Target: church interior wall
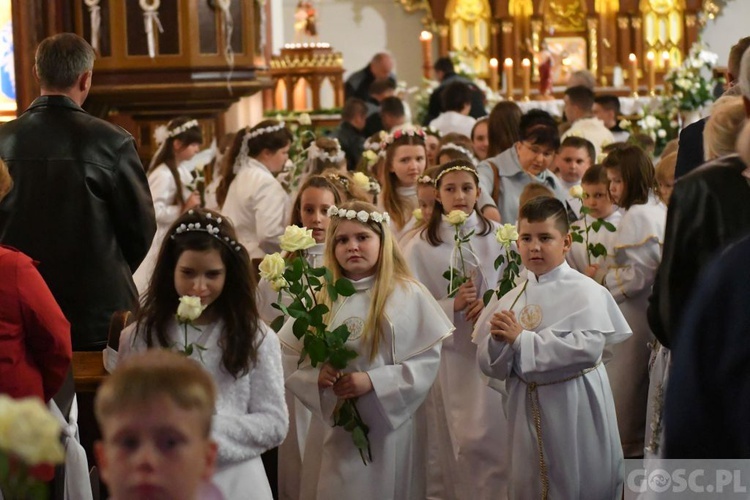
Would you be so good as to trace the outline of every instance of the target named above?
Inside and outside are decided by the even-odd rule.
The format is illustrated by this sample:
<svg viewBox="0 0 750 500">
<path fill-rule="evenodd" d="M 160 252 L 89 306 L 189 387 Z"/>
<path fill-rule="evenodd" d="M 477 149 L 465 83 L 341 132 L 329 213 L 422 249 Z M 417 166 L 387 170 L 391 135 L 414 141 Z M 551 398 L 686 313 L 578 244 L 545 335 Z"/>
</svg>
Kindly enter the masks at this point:
<svg viewBox="0 0 750 500">
<path fill-rule="evenodd" d="M 718 54 L 718 65 L 722 66 L 726 66 L 730 48 L 741 38 L 746 36 L 750 36 L 750 25 L 747 20 L 750 20 L 750 1 L 746 0 L 730 0 L 725 5 L 722 10 L 716 18 L 712 20 L 708 20 L 702 34 L 704 42 L 709 45 L 711 51 Z"/>
</svg>

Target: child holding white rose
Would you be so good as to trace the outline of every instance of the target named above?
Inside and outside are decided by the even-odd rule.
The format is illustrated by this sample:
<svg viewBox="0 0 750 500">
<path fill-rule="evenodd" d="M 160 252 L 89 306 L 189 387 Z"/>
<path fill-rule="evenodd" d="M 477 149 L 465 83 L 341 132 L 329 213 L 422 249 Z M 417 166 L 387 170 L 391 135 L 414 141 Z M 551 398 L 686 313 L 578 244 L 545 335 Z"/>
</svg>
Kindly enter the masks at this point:
<svg viewBox="0 0 750 500">
<path fill-rule="evenodd" d="M 452 326 L 430 294 L 413 279 L 388 227 L 389 214 L 377 212 L 373 205 L 360 202 L 350 202 L 328 209 L 331 220 L 328 230 L 324 264 L 332 271 L 334 280 L 344 277 L 351 281 L 355 292 L 331 303 L 327 294 L 321 298 L 331 310 L 325 317 L 329 332 L 346 323 L 350 333 L 345 346 L 359 354 L 340 372 L 328 364 L 312 366 L 308 356 L 286 380 L 286 385 L 314 414 L 305 444 L 300 499 L 407 500 L 424 497 L 424 449 L 420 437 L 422 425 L 420 407 L 434 381 L 439 365 L 441 342 L 453 330 Z M 368 434 L 371 462 L 365 465 L 349 431 L 331 424 L 340 399 L 356 399 L 356 408 L 369 429 Z M 278 333 L 283 345 L 299 354 L 304 344 L 294 336 L 291 319 Z"/>
<path fill-rule="evenodd" d="M 483 308 L 483 292 L 496 287 L 504 266 L 495 269 L 493 264 L 501 250 L 495 235 L 499 225 L 486 219 L 477 209 L 477 200 L 480 194 L 478 174 L 473 164 L 465 160 L 453 160 L 438 167 L 434 182 L 436 195 L 434 209 L 426 225 L 406 248 L 406 259 L 416 278 L 427 287 L 456 327 L 453 337 L 444 342 L 438 379 L 428 401 L 428 448 L 435 451 L 439 463 L 428 470 L 428 480 L 431 491 L 443 498 L 506 499 L 508 465 L 504 448 L 508 440 L 500 395 L 488 387 L 476 363 L 476 347 L 470 339 L 474 324 Z M 467 279 L 454 293 L 450 293 L 449 282 L 441 271 L 450 268 Z M 455 241 L 457 232 L 468 241 L 457 248 Z"/>
<path fill-rule="evenodd" d="M 153 200 L 157 230 L 148 253 L 134 274 L 133 278 L 139 294 L 143 294 L 148 287 L 161 244 L 171 224 L 185 211 L 200 205 L 200 194 L 189 187 L 193 180 L 192 174 L 185 166 L 185 162 L 193 158 L 200 148 L 202 141 L 202 132 L 197 120 L 186 117 L 172 119 L 165 127 L 158 128 L 154 135 L 159 146 L 147 170 L 149 186 Z"/>
<path fill-rule="evenodd" d="M 136 322 L 122 332 L 118 353 L 108 350 L 105 356 L 105 366 L 111 371 L 117 361 L 135 352 L 153 348 L 161 348 L 179 351 L 201 363 L 212 375 L 219 391 L 211 436 L 219 443 L 218 466 L 214 481 L 226 498 L 244 498 L 250 490 L 256 499 L 272 499 L 271 491 L 260 456 L 265 451 L 279 445 L 287 432 L 288 419 L 283 390 L 283 376 L 279 342 L 276 334 L 261 321 L 256 307 L 256 286 L 250 270 L 250 260 L 246 250 L 238 241 L 232 224 L 222 215 L 212 211 L 196 208 L 185 213 L 172 225 L 160 251 L 152 282 L 136 315 Z"/>
</svg>

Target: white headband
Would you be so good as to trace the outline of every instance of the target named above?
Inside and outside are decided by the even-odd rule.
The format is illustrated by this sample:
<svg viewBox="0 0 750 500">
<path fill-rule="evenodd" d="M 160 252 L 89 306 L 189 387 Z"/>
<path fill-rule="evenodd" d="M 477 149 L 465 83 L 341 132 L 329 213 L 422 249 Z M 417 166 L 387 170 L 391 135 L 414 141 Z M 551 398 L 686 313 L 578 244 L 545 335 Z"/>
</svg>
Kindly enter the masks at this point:
<svg viewBox="0 0 750 500">
<path fill-rule="evenodd" d="M 438 157 L 445 150 L 453 150 L 463 154 L 475 164 L 477 163 L 477 159 L 473 153 L 467 149 L 457 144 L 453 143 L 446 143 L 441 147 Z"/>
<path fill-rule="evenodd" d="M 168 139 L 179 135 L 192 128 L 198 128 L 199 124 L 196 119 L 192 119 L 170 130 L 165 125 L 161 125 L 154 130 L 154 137 L 156 144 L 161 145 Z"/>
</svg>

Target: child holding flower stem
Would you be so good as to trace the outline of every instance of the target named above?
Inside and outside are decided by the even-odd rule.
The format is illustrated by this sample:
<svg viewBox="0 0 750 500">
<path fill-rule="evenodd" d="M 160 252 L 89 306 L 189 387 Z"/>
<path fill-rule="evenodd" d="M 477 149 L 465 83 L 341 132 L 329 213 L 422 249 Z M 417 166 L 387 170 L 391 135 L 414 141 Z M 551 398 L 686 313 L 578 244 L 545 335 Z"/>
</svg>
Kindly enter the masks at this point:
<svg viewBox="0 0 750 500">
<path fill-rule="evenodd" d="M 153 348 L 174 349 L 183 346 L 183 332 L 175 314 L 182 296 L 198 297 L 200 303 L 187 304 L 181 311 L 184 318 L 190 321 L 184 325 L 187 336 L 184 351 L 212 374 L 219 391 L 211 436 L 219 443 L 218 468 L 214 481 L 226 498 L 242 498 L 251 490 L 256 498 L 270 500 L 272 496 L 260 455 L 279 444 L 286 434 L 288 422 L 287 410 L 283 397 L 283 377 L 279 344 L 276 334 L 260 321 L 256 305 L 256 286 L 250 271 L 250 259 L 229 221 L 219 213 L 197 208 L 187 212 L 175 221 L 161 247 L 151 284 L 136 315 L 136 321 L 121 333 L 119 351 L 107 351 L 105 365 L 111 371 L 118 358 L 125 358 L 132 353 Z M 188 348 L 199 344 L 204 350 Z"/>
<path fill-rule="evenodd" d="M 412 278 L 388 227 L 388 216 L 364 202 L 349 202 L 340 207 L 331 207 L 325 261 L 334 283 L 343 277 L 351 281 L 355 292 L 349 297 L 320 294 L 329 311 L 325 313 L 325 322 L 334 331 L 344 327 L 349 332 L 342 346 L 357 353 L 344 369 L 335 369 L 332 363 L 314 363 L 312 358 L 318 354 L 311 349 L 305 349 L 305 358 L 296 371 L 286 378 L 286 385 L 314 414 L 306 442 L 300 498 L 354 498 L 364 500 L 425 498 L 424 485 L 420 479 L 425 467 L 422 447 L 414 444 L 421 423 L 419 409 L 434 380 L 438 368 L 441 342 L 452 331 L 452 326 L 427 291 Z M 369 428 L 368 437 L 373 461 L 364 465 L 349 432 L 341 426 L 331 426 L 342 400 L 355 399 L 358 412 Z M 283 345 L 300 353 L 306 347 L 294 331 L 290 320 L 279 333 Z"/>
<path fill-rule="evenodd" d="M 504 498 L 508 468 L 503 445 L 507 440 L 500 395 L 486 385 L 476 363 L 476 348 L 471 340 L 474 323 L 484 307 L 480 294 L 496 285 L 503 269 L 492 265 L 497 252 L 494 232 L 499 225 L 486 219 L 477 209 L 477 200 L 480 194 L 478 174 L 474 165 L 462 159 L 440 165 L 435 175 L 435 207 L 429 220 L 419 236 L 412 240 L 406 250 L 407 260 L 417 279 L 425 285 L 451 320 L 456 329 L 452 338 L 445 341 L 437 381 L 428 401 L 428 448 L 438 456 L 440 473 L 431 469 L 428 473 L 431 490 L 441 491 L 443 498 Z M 451 269 L 442 276 L 434 271 L 436 265 L 448 265 Z"/>
</svg>

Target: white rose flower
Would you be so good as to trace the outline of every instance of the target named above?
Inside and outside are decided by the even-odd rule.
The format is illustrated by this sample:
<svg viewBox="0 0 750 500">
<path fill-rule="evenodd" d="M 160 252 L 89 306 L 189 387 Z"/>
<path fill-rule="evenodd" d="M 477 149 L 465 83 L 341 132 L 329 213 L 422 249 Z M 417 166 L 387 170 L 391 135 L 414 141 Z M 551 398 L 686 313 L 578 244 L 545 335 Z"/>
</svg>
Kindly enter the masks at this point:
<svg viewBox="0 0 750 500">
<path fill-rule="evenodd" d="M 375 163 L 378 159 L 378 154 L 371 150 L 367 150 L 365 151 L 364 151 L 362 156 L 364 157 L 367 162 L 368 167 L 369 167 L 375 164 Z"/>
<path fill-rule="evenodd" d="M 382 223 L 384 219 L 383 215 L 377 212 L 373 212 L 371 215 L 372 220 L 376 222 L 377 223 Z"/>
<path fill-rule="evenodd" d="M 574 198 L 580 199 L 584 199 L 583 198 L 584 193 L 581 185 L 578 185 L 571 187 L 569 191 L 569 195 Z"/>
<path fill-rule="evenodd" d="M 468 216 L 464 211 L 460 210 L 452 210 L 447 216 L 447 220 L 450 224 L 454 226 L 458 226 L 462 224 L 467 220 Z"/>
<path fill-rule="evenodd" d="M 347 219 L 352 220 L 357 216 L 357 212 L 353 210 L 347 210 L 345 216 Z"/>
<path fill-rule="evenodd" d="M 352 176 L 352 181 L 360 188 L 366 191 L 370 190 L 370 181 L 369 177 L 361 172 L 355 172 Z"/>
<path fill-rule="evenodd" d="M 312 234 L 312 229 L 301 228 L 294 225 L 286 227 L 284 234 L 280 238 L 280 246 L 282 250 L 292 253 L 295 252 L 308 249 L 317 244 Z"/>
<path fill-rule="evenodd" d="M 667 134 L 665 130 L 663 129 L 659 129 L 657 132 L 657 136 L 660 138 L 665 138 Z"/>
<path fill-rule="evenodd" d="M 345 218 L 346 216 L 347 210 L 342 208 L 340 208 L 337 213 L 338 217 Z"/>
<path fill-rule="evenodd" d="M 199 318 L 205 308 L 201 302 L 200 297 L 190 296 L 180 296 L 177 312 L 177 317 L 180 322 L 191 322 Z"/>
<path fill-rule="evenodd" d="M 422 221 L 423 219 L 423 214 L 421 209 L 419 207 L 412 212 L 413 217 L 418 221 Z"/>
<path fill-rule="evenodd" d="M 360 222 L 365 223 L 369 220 L 369 215 L 366 211 L 362 210 L 361 209 L 358 213 L 357 211 L 356 217 Z"/>
<path fill-rule="evenodd" d="M 285 267 L 285 261 L 279 252 L 267 255 L 266 255 L 261 262 L 259 266 L 259 273 L 261 278 L 267 281 L 272 282 L 283 274 Z"/>
<path fill-rule="evenodd" d="M 278 277 L 270 281 L 270 284 L 273 290 L 277 292 L 288 287 L 290 285 L 289 284 L 283 276 L 278 276 Z"/>
<path fill-rule="evenodd" d="M 338 209 L 335 205 L 331 205 L 333 206 L 330 206 L 327 212 L 327 216 L 330 218 L 336 216 L 338 213 Z"/>
<path fill-rule="evenodd" d="M 626 129 L 630 127 L 631 126 L 631 122 L 630 121 L 626 119 L 622 119 L 619 123 L 619 126 L 624 129 Z"/>
<path fill-rule="evenodd" d="M 312 124 L 311 116 L 307 113 L 301 113 L 298 117 L 297 121 L 300 125 L 304 126 L 308 126 Z"/>
<path fill-rule="evenodd" d="M 510 246 L 511 242 L 517 241 L 519 236 L 517 230 L 516 226 L 512 224 L 506 223 L 497 229 L 495 233 L 496 239 L 498 242 L 504 246 Z"/>
<path fill-rule="evenodd" d="M 35 466 L 41 464 L 53 464 L 62 463 L 64 459 L 64 451 L 60 441 L 61 426 L 39 399 L 31 397 L 15 400 L 5 395 L 0 395 L 0 450 L 11 453 L 19 458 L 26 466 Z"/>
<path fill-rule="evenodd" d="M 382 217 L 382 222 L 386 224 L 389 224 L 390 222 L 390 215 L 387 213 L 389 212 L 383 212 Z"/>
</svg>

